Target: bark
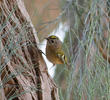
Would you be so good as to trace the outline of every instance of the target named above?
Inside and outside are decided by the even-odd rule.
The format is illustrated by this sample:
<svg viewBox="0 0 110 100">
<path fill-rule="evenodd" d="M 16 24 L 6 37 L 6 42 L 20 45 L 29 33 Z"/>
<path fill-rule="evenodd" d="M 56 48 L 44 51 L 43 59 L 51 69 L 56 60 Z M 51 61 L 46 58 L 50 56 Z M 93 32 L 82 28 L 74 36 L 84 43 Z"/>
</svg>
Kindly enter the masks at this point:
<svg viewBox="0 0 110 100">
<path fill-rule="evenodd" d="M 58 90 L 55 84 L 49 75 L 47 71 L 47 67 L 44 60 L 43 59 L 42 54 L 39 50 L 37 44 L 38 44 L 37 33 L 34 28 L 32 24 L 29 16 L 24 6 L 24 3 L 20 0 L 0 0 L 0 97 L 1 95 L 0 100 L 9 100 L 7 99 L 16 100 L 59 100 L 58 94 Z"/>
</svg>

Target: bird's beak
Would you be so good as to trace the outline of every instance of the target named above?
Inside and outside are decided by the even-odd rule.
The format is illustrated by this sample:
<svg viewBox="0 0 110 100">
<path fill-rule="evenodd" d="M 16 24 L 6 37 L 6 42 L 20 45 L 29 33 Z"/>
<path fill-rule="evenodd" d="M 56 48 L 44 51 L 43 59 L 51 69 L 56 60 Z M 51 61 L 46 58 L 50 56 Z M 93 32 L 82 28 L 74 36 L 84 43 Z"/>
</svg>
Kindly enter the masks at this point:
<svg viewBox="0 0 110 100">
<path fill-rule="evenodd" d="M 49 39 L 47 38 L 43 38 L 47 40 Z"/>
</svg>

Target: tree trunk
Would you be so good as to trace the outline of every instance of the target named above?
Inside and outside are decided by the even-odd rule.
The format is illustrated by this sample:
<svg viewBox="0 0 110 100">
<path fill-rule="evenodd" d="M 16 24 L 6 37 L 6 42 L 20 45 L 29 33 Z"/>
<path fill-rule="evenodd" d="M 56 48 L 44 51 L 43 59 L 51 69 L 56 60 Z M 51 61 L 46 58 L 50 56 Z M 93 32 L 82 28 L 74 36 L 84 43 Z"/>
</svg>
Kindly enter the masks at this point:
<svg viewBox="0 0 110 100">
<path fill-rule="evenodd" d="M 24 6 L 24 3 L 20 0 L 0 0 L 0 100 L 48 100 L 59 100 L 58 94 L 58 90 L 55 84 L 49 75 L 47 71 L 47 67 L 44 60 L 43 59 L 42 54 L 39 50 L 37 46 L 38 42 L 37 33 L 34 28 L 32 24 L 29 16 Z"/>
</svg>

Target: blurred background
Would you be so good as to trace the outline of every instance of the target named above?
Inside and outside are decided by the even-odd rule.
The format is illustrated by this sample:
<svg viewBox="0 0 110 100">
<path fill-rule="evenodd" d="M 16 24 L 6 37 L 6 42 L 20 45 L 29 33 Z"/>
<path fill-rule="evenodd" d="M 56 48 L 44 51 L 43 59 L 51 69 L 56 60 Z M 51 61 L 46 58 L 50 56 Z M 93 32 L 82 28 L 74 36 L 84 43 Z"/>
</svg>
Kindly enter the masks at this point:
<svg viewBox="0 0 110 100">
<path fill-rule="evenodd" d="M 52 71 L 52 76 L 54 79 L 59 89 L 60 100 L 110 100 L 110 57 L 109 53 L 110 41 L 109 35 L 110 31 L 110 0 L 28 0 L 24 0 L 25 5 L 33 23 L 35 28 L 38 33 L 37 34 L 40 42 L 38 45 L 43 48 L 45 49 L 46 41 L 45 43 L 44 38 L 52 34 L 59 36 L 63 43 L 64 50 L 68 58 L 69 63 L 72 69 L 68 71 L 65 65 L 56 65 L 56 66 Z M 47 62 L 48 66 L 52 67 L 51 66 L 51 65 Z"/>
<path fill-rule="evenodd" d="M 58 21 L 56 21 L 56 19 L 59 15 L 61 11 L 60 6 L 61 2 L 58 0 L 28 0 L 28 3 L 27 0 L 24 0 L 25 5 L 30 16 L 35 28 L 36 28 L 36 29 L 38 33 L 39 40 L 42 41 L 44 38 L 45 37 L 49 35 L 49 33 L 51 33 L 56 27 L 59 22 L 60 22 L 60 19 L 58 23 Z"/>
</svg>

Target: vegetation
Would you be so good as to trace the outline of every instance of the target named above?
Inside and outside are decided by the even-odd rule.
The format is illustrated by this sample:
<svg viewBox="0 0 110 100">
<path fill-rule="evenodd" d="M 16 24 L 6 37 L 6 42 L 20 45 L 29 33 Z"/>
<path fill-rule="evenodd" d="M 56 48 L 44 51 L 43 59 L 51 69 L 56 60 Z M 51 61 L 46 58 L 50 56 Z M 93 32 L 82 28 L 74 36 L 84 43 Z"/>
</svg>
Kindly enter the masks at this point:
<svg viewBox="0 0 110 100">
<path fill-rule="evenodd" d="M 66 47 L 66 50 L 71 67 L 71 69 L 69 72 L 62 66 L 58 65 L 54 79 L 58 83 L 59 89 L 60 99 L 63 100 L 109 100 L 110 98 L 110 65 L 109 57 L 110 59 L 109 52 L 109 40 L 110 42 L 109 35 L 110 30 L 109 28 L 110 16 L 109 18 L 110 6 L 110 1 L 104 0 L 68 0 L 68 3 L 66 0 L 65 3 L 62 7 L 62 12 L 64 12 L 64 16 L 62 17 L 66 20 L 65 21 L 69 27 L 68 31 L 66 35 L 64 43 L 64 47 Z"/>
<path fill-rule="evenodd" d="M 1 0 L 0 3 L 0 47 L 0 99 L 4 96 L 3 100 L 7 98 L 7 99 L 12 100 L 18 97 L 24 98 L 29 97 L 35 100 L 36 96 L 40 100 L 45 100 L 49 97 L 53 100 L 58 100 L 57 89 L 58 86 L 60 100 L 110 100 L 110 44 L 110 25 L 109 27 L 110 21 L 110 1 L 108 0 L 57 0 L 47 0 L 46 2 L 41 1 L 37 0 L 30 0 L 30 1 L 24 0 L 27 10 L 30 15 L 35 28 L 39 33 L 36 33 L 30 20 L 27 20 L 29 16 L 25 16 L 25 13 L 20 12 L 20 7 L 16 4 L 11 3 L 11 1 L 7 0 Z M 53 81 L 48 74 L 43 71 L 41 71 L 47 68 L 43 59 L 38 49 L 38 45 L 46 45 L 41 43 L 44 39 L 51 32 L 58 29 L 61 23 L 63 23 L 63 27 L 68 29 L 65 34 L 65 38 L 63 42 L 63 46 L 66 54 L 68 58 L 68 61 L 71 67 L 69 71 L 65 65 L 57 65 L 56 67 L 54 79 L 56 86 Z M 37 34 L 40 41 L 38 44 L 38 39 L 35 38 Z M 54 10 L 49 13 L 50 8 Z M 39 12 L 39 9 L 43 8 L 41 12 Z M 29 6 L 31 1 L 32 1 L 31 6 Z M 39 6 L 41 3 L 42 2 L 42 6 Z M 44 86 L 45 90 L 41 87 Z M 34 2 L 39 2 L 38 4 Z M 51 12 L 56 11 L 53 13 Z M 41 79 L 40 74 L 42 77 Z M 29 86 L 26 85 L 29 84 Z"/>
</svg>

